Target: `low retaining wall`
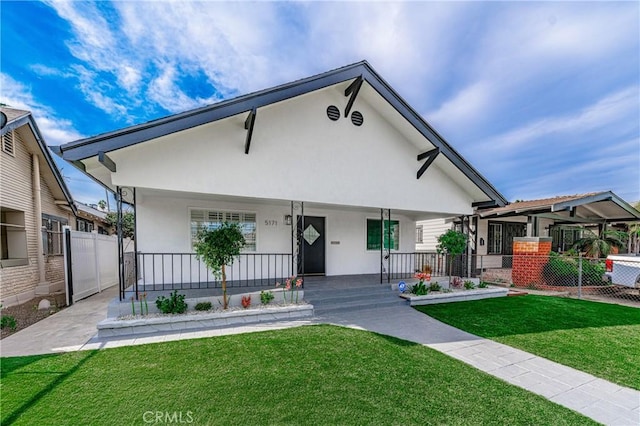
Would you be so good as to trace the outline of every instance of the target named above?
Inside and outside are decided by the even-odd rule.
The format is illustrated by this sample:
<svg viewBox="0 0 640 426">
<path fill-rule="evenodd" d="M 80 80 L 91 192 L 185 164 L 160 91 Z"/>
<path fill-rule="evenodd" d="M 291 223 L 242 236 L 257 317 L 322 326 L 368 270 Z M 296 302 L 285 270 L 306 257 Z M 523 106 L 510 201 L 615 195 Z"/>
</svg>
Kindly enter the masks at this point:
<svg viewBox="0 0 640 426">
<path fill-rule="evenodd" d="M 107 318 L 114 318 L 132 315 L 133 311 L 132 307 L 131 300 L 126 300 L 121 302 L 116 298 L 108 305 Z M 203 302 L 210 302 L 214 309 L 223 307 L 223 301 L 222 296 L 211 296 L 205 297 L 185 298 L 189 311 L 192 311 L 197 304 Z M 251 296 L 251 306 L 261 306 L 260 291 L 257 291 L 229 296 L 229 308 L 241 307 L 241 300 L 242 296 Z M 290 303 L 291 293 L 289 290 L 284 294 L 285 290 L 281 288 L 265 290 L 270 292 L 274 295 L 274 299 L 269 303 L 276 305 Z M 154 300 L 147 300 L 148 312 L 150 314 L 160 313 Z M 140 308 L 140 301 L 134 300 L 134 307 L 137 314 L 141 313 Z M 302 302 L 304 298 L 304 290 L 299 289 L 297 301 Z M 293 295 L 293 301 L 296 302 L 296 293 L 294 290 Z"/>
<path fill-rule="evenodd" d="M 193 313 L 144 317 L 127 320 L 108 318 L 97 324 L 99 338 L 149 334 L 159 332 L 172 332 L 188 330 L 218 328 L 233 325 L 247 324 L 304 318 L 313 316 L 313 305 L 307 304 L 271 306 L 254 309 L 206 313 Z"/>
<path fill-rule="evenodd" d="M 434 304 L 446 303 L 462 301 L 478 300 L 488 298 L 505 297 L 509 291 L 507 288 L 493 287 L 483 289 L 465 290 L 461 290 L 449 292 L 434 292 L 423 296 L 419 296 L 403 293 L 399 295 L 402 298 L 406 299 L 411 306 Z"/>
</svg>

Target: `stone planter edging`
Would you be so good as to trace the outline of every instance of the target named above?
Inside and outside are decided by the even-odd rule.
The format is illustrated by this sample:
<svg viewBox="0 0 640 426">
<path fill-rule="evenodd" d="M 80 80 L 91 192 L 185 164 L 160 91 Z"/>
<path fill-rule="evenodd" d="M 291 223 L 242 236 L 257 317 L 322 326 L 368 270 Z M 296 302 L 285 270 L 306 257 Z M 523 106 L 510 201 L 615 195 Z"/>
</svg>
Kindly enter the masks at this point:
<svg viewBox="0 0 640 426">
<path fill-rule="evenodd" d="M 455 291 L 444 293 L 431 293 L 423 296 L 419 296 L 403 293 L 399 294 L 400 297 L 405 299 L 409 302 L 410 306 L 424 305 L 445 303 L 463 301 L 478 300 L 488 298 L 502 297 L 507 295 L 509 291 L 507 288 L 488 287 L 484 289 L 465 290 Z"/>
<path fill-rule="evenodd" d="M 132 311 L 131 300 L 118 301 L 117 298 L 108 305 L 107 318 L 114 318 L 131 315 Z M 184 298 L 187 304 L 189 312 L 193 311 L 196 304 L 203 302 L 210 302 L 214 308 L 222 307 L 222 296 L 205 296 L 201 297 Z M 261 306 L 260 291 L 238 294 L 229 295 L 229 307 L 241 307 L 241 300 L 242 296 L 251 296 L 251 306 Z M 284 299 L 285 297 L 283 288 L 265 288 L 263 291 L 271 292 L 275 298 L 269 303 L 274 305 L 286 303 Z M 155 299 L 148 299 L 147 303 L 149 314 L 155 314 L 160 312 L 155 303 Z M 298 289 L 298 301 L 302 302 L 304 298 L 304 289 Z M 134 305 L 136 313 L 140 313 L 140 301 L 134 301 Z M 289 290 L 286 294 L 286 300 L 289 301 L 291 295 Z M 178 290 L 179 294 L 185 290 Z M 295 301 L 295 290 L 293 297 Z"/>
<path fill-rule="evenodd" d="M 175 314 L 146 318 L 138 318 L 127 320 L 122 320 L 114 318 L 108 318 L 97 324 L 99 338 L 108 337 L 138 335 L 159 332 L 182 331 L 184 330 L 214 328 L 227 326 L 303 318 L 313 316 L 313 305 L 307 304 L 273 306 L 257 309 L 252 309 L 224 312 Z"/>
</svg>

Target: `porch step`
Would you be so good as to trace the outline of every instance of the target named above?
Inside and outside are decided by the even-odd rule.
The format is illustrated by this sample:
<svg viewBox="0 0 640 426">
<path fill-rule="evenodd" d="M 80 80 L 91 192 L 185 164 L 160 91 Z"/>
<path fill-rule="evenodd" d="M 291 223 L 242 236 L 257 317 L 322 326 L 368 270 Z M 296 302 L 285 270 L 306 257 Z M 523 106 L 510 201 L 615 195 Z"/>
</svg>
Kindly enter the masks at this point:
<svg viewBox="0 0 640 426">
<path fill-rule="evenodd" d="M 406 305 L 406 301 L 399 298 L 396 292 L 392 291 L 386 286 L 379 287 L 331 289 L 317 289 L 309 290 L 305 289 L 305 299 L 314 306 L 315 313 L 321 315 L 325 313 L 341 311 L 348 311 L 372 309 L 389 306 Z"/>
</svg>

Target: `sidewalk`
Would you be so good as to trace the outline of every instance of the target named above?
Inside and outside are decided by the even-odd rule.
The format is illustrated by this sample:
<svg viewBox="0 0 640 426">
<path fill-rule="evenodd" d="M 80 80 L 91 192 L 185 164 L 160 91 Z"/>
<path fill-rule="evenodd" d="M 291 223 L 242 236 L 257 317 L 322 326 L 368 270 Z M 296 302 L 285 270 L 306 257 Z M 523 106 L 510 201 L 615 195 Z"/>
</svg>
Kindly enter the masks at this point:
<svg viewBox="0 0 640 426">
<path fill-rule="evenodd" d="M 368 310 L 328 312 L 311 320 L 263 323 L 218 329 L 155 334 L 116 339 L 95 339 L 97 322 L 106 318 L 107 302 L 117 295 L 117 289 L 111 289 L 80 302 L 1 341 L 0 352 L 1 356 L 16 356 L 144 344 L 279 329 L 317 323 L 327 323 L 376 332 L 419 343 L 439 351 L 514 385 L 525 389 L 607 425 L 640 425 L 640 392 L 626 388 L 520 350 L 473 335 L 447 325 L 406 306 L 392 306 Z"/>
<path fill-rule="evenodd" d="M 24 329 L 0 341 L 0 355 L 4 357 L 53 353 L 80 350 L 85 344 L 90 339 L 97 333 L 96 324 L 106 318 L 108 302 L 118 295 L 118 287 L 114 286 L 102 292 L 80 301 L 71 306 Z"/>
</svg>

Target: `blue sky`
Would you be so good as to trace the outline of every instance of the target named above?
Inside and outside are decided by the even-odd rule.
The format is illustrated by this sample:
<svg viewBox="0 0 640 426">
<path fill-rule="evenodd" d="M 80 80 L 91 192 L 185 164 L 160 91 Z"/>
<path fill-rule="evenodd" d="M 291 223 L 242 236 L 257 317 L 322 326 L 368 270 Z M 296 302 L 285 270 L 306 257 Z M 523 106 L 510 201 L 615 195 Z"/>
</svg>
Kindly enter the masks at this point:
<svg viewBox="0 0 640 426">
<path fill-rule="evenodd" d="M 0 102 L 32 111 L 48 145 L 56 145 L 154 119 L 315 74 L 366 59 L 427 121 L 508 199 L 530 199 L 611 189 L 629 201 L 640 200 L 640 11 L 639 2 L 294 2 L 43 2 L 1 2 L 1 71 Z M 79 201 L 93 203 L 104 197 L 104 190 L 87 180 L 70 165 L 60 162 L 72 193 Z"/>
</svg>

